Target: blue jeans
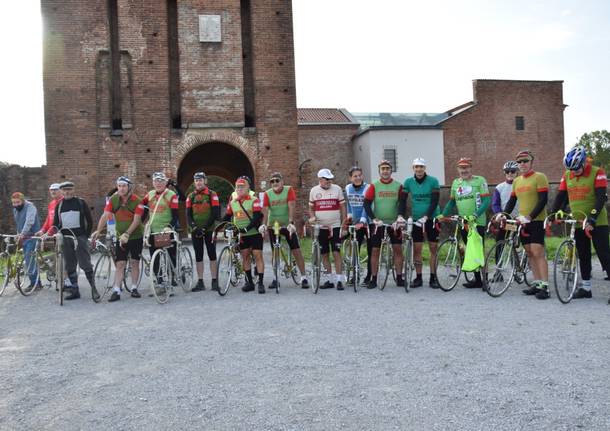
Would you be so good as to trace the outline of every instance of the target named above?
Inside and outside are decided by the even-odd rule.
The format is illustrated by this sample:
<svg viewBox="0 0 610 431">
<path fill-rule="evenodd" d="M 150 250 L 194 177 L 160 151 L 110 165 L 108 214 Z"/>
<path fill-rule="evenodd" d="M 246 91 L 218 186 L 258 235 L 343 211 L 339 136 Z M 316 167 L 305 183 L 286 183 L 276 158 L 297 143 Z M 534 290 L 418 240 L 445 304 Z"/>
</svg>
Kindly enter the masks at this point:
<svg viewBox="0 0 610 431">
<path fill-rule="evenodd" d="M 25 263 L 31 283 L 35 284 L 38 278 L 38 265 L 36 261 L 34 256 L 34 252 L 36 244 L 36 240 L 25 240 L 23 246 L 23 250 L 25 258 Z"/>
</svg>

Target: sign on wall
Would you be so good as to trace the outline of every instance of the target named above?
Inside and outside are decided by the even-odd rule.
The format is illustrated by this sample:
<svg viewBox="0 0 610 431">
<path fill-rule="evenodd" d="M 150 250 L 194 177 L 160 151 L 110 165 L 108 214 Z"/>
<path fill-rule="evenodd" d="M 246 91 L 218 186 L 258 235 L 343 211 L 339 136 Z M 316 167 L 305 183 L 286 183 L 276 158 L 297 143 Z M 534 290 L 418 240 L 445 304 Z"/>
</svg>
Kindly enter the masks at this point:
<svg viewBox="0 0 610 431">
<path fill-rule="evenodd" d="M 221 25 L 221 15 L 199 15 L 199 34 L 200 42 L 222 42 Z"/>
</svg>

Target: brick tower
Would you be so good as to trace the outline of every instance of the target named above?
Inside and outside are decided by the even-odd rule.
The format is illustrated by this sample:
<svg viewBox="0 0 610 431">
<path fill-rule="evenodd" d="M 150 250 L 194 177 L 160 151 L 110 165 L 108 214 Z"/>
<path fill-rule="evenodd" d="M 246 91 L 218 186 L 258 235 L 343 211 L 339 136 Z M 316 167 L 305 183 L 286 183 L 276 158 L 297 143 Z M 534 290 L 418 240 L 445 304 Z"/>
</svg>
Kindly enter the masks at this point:
<svg viewBox="0 0 610 431">
<path fill-rule="evenodd" d="M 296 183 L 298 160 L 297 123 L 291 2 L 282 0 L 68 0 L 41 0 L 44 25 L 44 85 L 47 156 L 49 181 L 74 180 L 79 194 L 99 212 L 105 193 L 113 187 L 116 176 L 127 174 L 136 180 L 140 193 L 151 188 L 150 176 L 155 171 L 163 170 L 187 189 L 194 172 L 202 170 L 230 181 L 243 174 L 253 177 L 255 184 L 274 170 L 281 170 L 289 183 Z"/>
</svg>

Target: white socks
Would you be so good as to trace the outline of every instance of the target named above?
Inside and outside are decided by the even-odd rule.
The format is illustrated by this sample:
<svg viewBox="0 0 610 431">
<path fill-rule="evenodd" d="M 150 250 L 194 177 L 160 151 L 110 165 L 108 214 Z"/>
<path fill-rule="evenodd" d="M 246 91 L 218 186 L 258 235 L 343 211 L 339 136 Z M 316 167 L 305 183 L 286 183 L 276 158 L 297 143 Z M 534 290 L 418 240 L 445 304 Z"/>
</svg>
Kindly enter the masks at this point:
<svg viewBox="0 0 610 431">
<path fill-rule="evenodd" d="M 120 295 L 121 292 L 119 287 L 115 286 L 113 288 L 113 292 L 115 292 Z"/>
<path fill-rule="evenodd" d="M 582 280 L 582 283 L 581 288 L 587 291 L 591 291 L 591 287 L 592 285 L 591 280 Z"/>
</svg>

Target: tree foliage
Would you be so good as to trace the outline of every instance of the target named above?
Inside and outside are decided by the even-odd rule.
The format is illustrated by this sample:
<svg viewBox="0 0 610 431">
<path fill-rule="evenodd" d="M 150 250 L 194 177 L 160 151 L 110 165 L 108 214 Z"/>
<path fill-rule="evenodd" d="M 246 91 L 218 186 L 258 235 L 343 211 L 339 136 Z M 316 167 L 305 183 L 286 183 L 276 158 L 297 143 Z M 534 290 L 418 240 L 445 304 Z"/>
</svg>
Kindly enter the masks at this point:
<svg viewBox="0 0 610 431">
<path fill-rule="evenodd" d="M 603 167 L 607 174 L 610 170 L 610 132 L 606 130 L 600 130 L 583 134 L 579 139 L 577 145 L 585 147 L 589 156 L 593 158 L 593 163 L 598 166 Z"/>
</svg>

